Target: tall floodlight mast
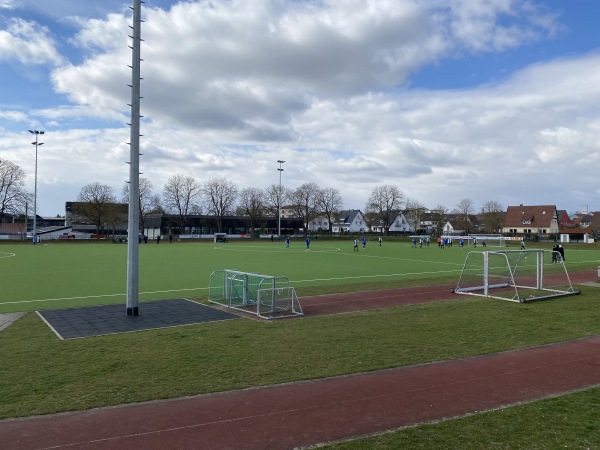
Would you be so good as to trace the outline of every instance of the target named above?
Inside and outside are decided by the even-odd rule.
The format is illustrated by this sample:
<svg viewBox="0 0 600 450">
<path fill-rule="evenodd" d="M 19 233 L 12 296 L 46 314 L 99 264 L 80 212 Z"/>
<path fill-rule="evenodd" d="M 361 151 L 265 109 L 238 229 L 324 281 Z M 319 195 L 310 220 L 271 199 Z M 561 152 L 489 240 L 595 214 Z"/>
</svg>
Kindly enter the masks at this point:
<svg viewBox="0 0 600 450">
<path fill-rule="evenodd" d="M 34 193 L 34 203 L 33 226 L 32 236 L 33 240 L 33 244 L 36 244 L 38 242 L 37 233 L 37 184 L 38 162 L 38 147 L 44 144 L 38 140 L 39 135 L 43 135 L 45 131 L 33 130 L 27 130 L 31 133 L 35 135 L 35 142 L 31 142 L 35 147 L 35 160 Z"/>
<path fill-rule="evenodd" d="M 128 224 L 128 250 L 126 316 L 138 316 L 139 312 L 138 306 L 139 288 L 139 197 L 139 162 L 140 122 L 141 46 L 141 4 L 142 0 L 133 0 L 133 23 L 131 27 L 133 31 L 132 40 L 132 64 L 131 103 L 130 143 L 130 150 Z"/>
<path fill-rule="evenodd" d="M 281 237 L 281 209 L 282 193 L 281 176 L 283 171 L 282 164 L 286 162 L 282 160 L 278 160 L 279 166 L 278 170 L 279 172 L 279 189 L 277 202 L 278 204 L 278 238 L 279 240 Z"/>
</svg>

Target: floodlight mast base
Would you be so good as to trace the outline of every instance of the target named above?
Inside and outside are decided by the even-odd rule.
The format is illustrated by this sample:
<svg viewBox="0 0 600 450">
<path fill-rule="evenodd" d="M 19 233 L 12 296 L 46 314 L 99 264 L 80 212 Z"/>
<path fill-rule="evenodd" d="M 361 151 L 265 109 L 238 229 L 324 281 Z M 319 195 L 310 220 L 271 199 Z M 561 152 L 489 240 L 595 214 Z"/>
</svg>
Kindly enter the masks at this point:
<svg viewBox="0 0 600 450">
<path fill-rule="evenodd" d="M 140 240 L 139 219 L 139 161 L 140 121 L 141 43 L 141 0 L 134 0 L 132 10 L 133 10 L 132 61 L 131 107 L 130 142 L 129 196 L 128 221 L 128 250 L 126 316 L 139 316 L 138 304 L 139 290 L 139 244 Z"/>
</svg>

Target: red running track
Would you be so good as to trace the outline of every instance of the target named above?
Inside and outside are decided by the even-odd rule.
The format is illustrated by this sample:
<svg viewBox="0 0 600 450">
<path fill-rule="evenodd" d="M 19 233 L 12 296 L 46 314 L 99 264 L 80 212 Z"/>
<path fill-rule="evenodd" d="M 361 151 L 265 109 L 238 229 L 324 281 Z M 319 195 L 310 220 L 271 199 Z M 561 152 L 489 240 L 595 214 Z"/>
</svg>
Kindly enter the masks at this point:
<svg viewBox="0 0 600 450">
<path fill-rule="evenodd" d="M 0 447 L 9 449 L 78 448 L 93 449 L 281 449 L 308 446 L 486 410 L 547 397 L 600 384 L 600 337 L 584 339 L 529 349 L 329 379 L 185 398 L 54 415 L 0 421 Z"/>
</svg>

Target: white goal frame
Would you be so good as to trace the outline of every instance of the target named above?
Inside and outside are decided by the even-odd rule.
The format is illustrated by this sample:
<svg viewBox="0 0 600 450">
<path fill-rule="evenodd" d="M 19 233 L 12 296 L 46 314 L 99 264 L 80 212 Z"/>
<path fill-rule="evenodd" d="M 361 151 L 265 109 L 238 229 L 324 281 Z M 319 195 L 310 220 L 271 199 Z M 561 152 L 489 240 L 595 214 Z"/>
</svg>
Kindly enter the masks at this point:
<svg viewBox="0 0 600 450">
<path fill-rule="evenodd" d="M 527 302 L 580 294 L 580 291 L 573 289 L 564 261 L 557 252 L 534 249 L 525 250 L 472 251 L 468 253 L 458 282 L 453 293 L 480 296 L 522 303 Z M 553 254 L 552 264 L 548 264 Z"/>
<path fill-rule="evenodd" d="M 485 242 L 485 246 L 498 247 L 507 247 L 506 237 L 501 234 L 471 234 L 467 237 L 469 246 L 473 243 L 473 239 L 476 239 L 477 245 L 483 246 Z"/>
<path fill-rule="evenodd" d="M 267 319 L 280 318 L 298 316 L 302 316 L 303 312 L 294 288 L 289 285 L 284 287 L 277 287 L 261 289 L 258 290 L 258 296 L 256 304 L 256 314 L 260 317 Z"/>
<path fill-rule="evenodd" d="M 266 319 L 304 315 L 294 288 L 290 286 L 288 278 L 284 276 L 272 276 L 227 269 L 214 271 L 210 275 L 208 298 L 209 302 L 240 311 L 253 314 Z"/>
</svg>

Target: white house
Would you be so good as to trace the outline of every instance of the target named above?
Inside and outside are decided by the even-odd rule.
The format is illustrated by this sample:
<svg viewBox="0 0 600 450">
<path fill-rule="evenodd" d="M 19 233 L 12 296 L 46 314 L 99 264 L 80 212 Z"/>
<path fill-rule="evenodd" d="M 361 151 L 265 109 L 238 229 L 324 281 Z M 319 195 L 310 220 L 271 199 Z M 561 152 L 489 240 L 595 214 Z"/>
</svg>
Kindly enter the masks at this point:
<svg viewBox="0 0 600 450">
<path fill-rule="evenodd" d="M 402 212 L 398 212 L 398 213 L 391 223 L 389 229 L 390 232 L 414 232 L 413 227 L 409 223 L 405 216 Z M 384 233 L 384 227 L 382 221 L 376 220 L 371 226 L 371 232 L 378 233 Z"/>
<path fill-rule="evenodd" d="M 389 232 L 415 232 L 414 228 L 410 225 L 405 216 L 401 211 L 399 213 L 390 225 Z"/>
<path fill-rule="evenodd" d="M 332 227 L 332 233 L 348 233 L 367 232 L 367 224 L 360 210 L 345 210 L 338 213 L 337 218 Z"/>
<path fill-rule="evenodd" d="M 308 225 L 308 229 L 311 231 L 329 231 L 329 222 L 327 218 L 324 214 L 320 214 L 312 219 L 311 220 Z"/>
</svg>

